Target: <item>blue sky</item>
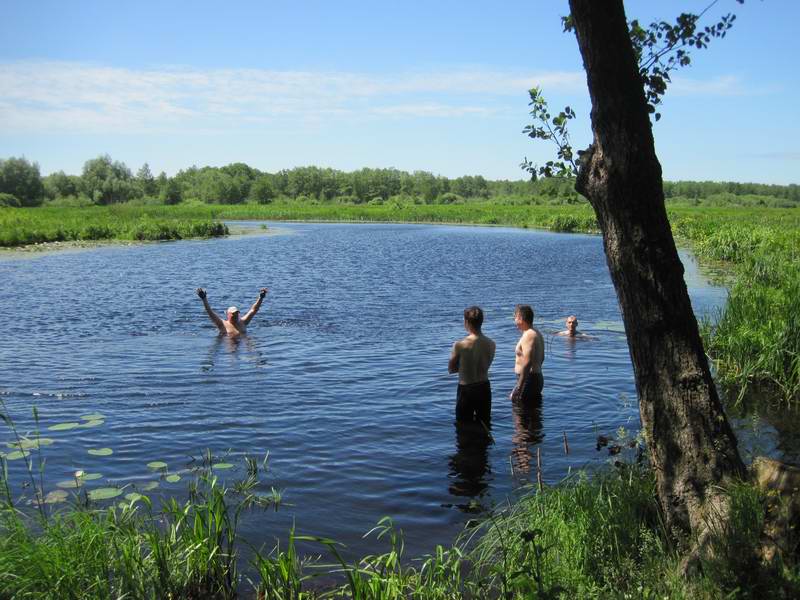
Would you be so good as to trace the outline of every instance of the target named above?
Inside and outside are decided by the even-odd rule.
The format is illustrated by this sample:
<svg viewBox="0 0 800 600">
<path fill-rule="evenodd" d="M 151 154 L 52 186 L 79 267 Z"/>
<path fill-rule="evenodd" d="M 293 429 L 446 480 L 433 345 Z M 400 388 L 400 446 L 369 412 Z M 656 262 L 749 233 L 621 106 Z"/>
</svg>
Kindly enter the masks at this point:
<svg viewBox="0 0 800 600">
<path fill-rule="evenodd" d="M 528 140 L 520 131 L 528 123 L 527 88 L 540 84 L 553 109 L 570 104 L 579 116 L 571 131 L 578 148 L 590 142 L 588 92 L 574 35 L 561 32 L 560 16 L 568 12 L 567 0 L 486 1 L 334 1 L 188 2 L 0 1 L 0 158 L 20 155 L 39 163 L 43 174 L 58 170 L 79 174 L 85 160 L 106 153 L 136 170 L 146 161 L 154 172 L 174 173 L 193 164 L 218 166 L 239 161 L 266 171 L 311 164 L 345 170 L 372 167 L 425 170 L 451 177 L 479 174 L 492 179 L 523 179 L 519 164 L 524 156 L 542 163 L 555 153 L 545 142 Z M 654 126 L 657 148 L 666 179 L 751 181 L 783 184 L 800 182 L 800 122 L 798 118 L 800 1 L 792 0 L 719 0 L 709 14 L 737 13 L 737 22 L 726 38 L 693 55 L 695 64 L 677 74 L 664 102 L 662 120 Z M 673 19 L 681 11 L 700 12 L 711 0 L 660 3 L 640 0 L 625 2 L 628 18 Z"/>
</svg>

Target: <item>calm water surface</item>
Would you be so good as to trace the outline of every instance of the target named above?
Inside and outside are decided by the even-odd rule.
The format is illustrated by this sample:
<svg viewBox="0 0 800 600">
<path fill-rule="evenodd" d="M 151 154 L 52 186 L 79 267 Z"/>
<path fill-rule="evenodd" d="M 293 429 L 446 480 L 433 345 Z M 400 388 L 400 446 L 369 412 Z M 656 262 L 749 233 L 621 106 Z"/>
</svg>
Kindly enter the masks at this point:
<svg viewBox="0 0 800 600">
<path fill-rule="evenodd" d="M 68 252 L 0 261 L 0 307 L 6 316 L 0 363 L 0 393 L 10 412 L 28 431 L 32 405 L 39 407 L 43 428 L 97 411 L 106 417 L 99 427 L 44 433 L 56 441 L 45 450 L 47 490 L 79 469 L 103 474 L 88 487 L 131 484 L 131 490 L 157 478 L 146 464 L 161 459 L 180 472 L 208 448 L 238 466 L 226 478 L 244 475 L 243 457 L 271 453 L 266 484 L 282 489 L 285 504 L 277 513 L 253 511 L 245 517 L 244 529 L 252 543 L 272 543 L 295 523 L 298 532 L 333 537 L 360 554 L 385 548 L 360 537 L 387 514 L 405 531 L 409 555 L 420 555 L 453 538 L 475 511 L 502 502 L 536 476 L 529 465 L 540 447 L 545 482 L 556 483 L 572 468 L 603 463 L 609 454 L 595 451 L 596 435 L 638 429 L 634 382 L 620 316 L 599 237 L 511 229 L 437 226 L 280 224 L 274 234 Z M 463 335 L 462 310 L 473 303 L 484 307 L 484 332 L 498 342 L 491 375 L 494 394 L 491 443 L 453 426 L 456 377 L 445 374 L 451 343 Z M 532 303 L 537 324 L 546 335 L 545 389 L 542 409 L 517 415 L 507 398 L 514 383 L 514 303 Z M 193 289 L 205 286 L 212 306 L 221 314 L 228 305 L 250 306 L 262 285 L 271 290 L 244 339 L 219 338 Z M 708 284 L 684 255 L 693 307 L 700 316 L 724 304 L 725 290 Z M 553 336 L 571 312 L 597 340 L 576 342 Z M 159 491 L 183 495 L 186 484 L 161 481 Z M 88 448 L 112 447 L 111 457 L 89 456 Z M 12 478 L 20 481 L 23 461 L 9 462 Z M 562 437 L 566 431 L 572 453 L 564 455 Z M 0 442 L 11 441 L 8 431 L 0 431 Z"/>
</svg>

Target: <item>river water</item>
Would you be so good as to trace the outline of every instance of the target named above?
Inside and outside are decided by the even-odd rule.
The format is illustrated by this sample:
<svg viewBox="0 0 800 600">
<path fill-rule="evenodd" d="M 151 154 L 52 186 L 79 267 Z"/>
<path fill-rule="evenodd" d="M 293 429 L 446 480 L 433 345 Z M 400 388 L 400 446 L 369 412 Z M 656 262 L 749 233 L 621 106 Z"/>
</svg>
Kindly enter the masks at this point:
<svg viewBox="0 0 800 600">
<path fill-rule="evenodd" d="M 276 224 L 268 233 L 211 240 L 110 247 L 26 257 L 11 254 L 0 260 L 0 307 L 6 316 L 0 356 L 0 397 L 24 434 L 32 429 L 31 408 L 38 407 L 43 434 L 54 441 L 44 449 L 46 493 L 77 470 L 101 474 L 85 487 L 126 486 L 126 493 L 158 480 L 157 494 L 186 495 L 186 472 L 207 449 L 235 467 L 218 473 L 229 481 L 244 476 L 244 456 L 270 456 L 263 492 L 273 486 L 284 491 L 279 512 L 251 511 L 244 516 L 243 529 L 251 543 L 271 545 L 294 524 L 297 532 L 331 537 L 359 555 L 386 547 L 362 536 L 383 516 L 391 516 L 404 531 L 409 555 L 420 555 L 451 539 L 476 512 L 500 503 L 535 478 L 535 453 L 541 451 L 543 481 L 554 484 L 573 469 L 609 461 L 608 451 L 594 448 L 598 434 L 612 435 L 621 427 L 634 436 L 639 425 L 632 371 L 618 306 L 598 237 L 516 229 L 416 225 Z M 462 310 L 473 303 L 485 310 L 484 332 L 498 343 L 491 374 L 494 397 L 491 439 L 454 428 L 455 377 L 446 375 L 451 343 L 463 335 Z M 546 341 L 544 402 L 541 409 L 519 414 L 507 399 L 514 382 L 514 304 L 531 303 Z M 221 315 L 231 303 L 247 309 L 263 285 L 271 290 L 244 339 L 219 338 L 193 290 L 206 287 L 210 302 Z M 710 314 L 724 304 L 726 291 L 705 281 L 690 258 L 683 254 L 693 306 L 698 315 Z M 577 342 L 554 336 L 570 313 L 579 316 L 581 329 L 597 339 Z M 170 473 L 183 473 L 183 481 L 170 483 L 146 464 L 165 461 Z M 101 414 L 90 426 L 51 432 L 47 427 L 66 422 L 90 423 L 82 415 Z M 23 460 L 8 462 L 12 482 L 22 484 Z M 93 456 L 87 450 L 108 447 L 111 456 Z M 12 441 L 10 431 L 2 429 L 0 443 Z M 565 433 L 571 453 L 563 451 Z"/>
</svg>

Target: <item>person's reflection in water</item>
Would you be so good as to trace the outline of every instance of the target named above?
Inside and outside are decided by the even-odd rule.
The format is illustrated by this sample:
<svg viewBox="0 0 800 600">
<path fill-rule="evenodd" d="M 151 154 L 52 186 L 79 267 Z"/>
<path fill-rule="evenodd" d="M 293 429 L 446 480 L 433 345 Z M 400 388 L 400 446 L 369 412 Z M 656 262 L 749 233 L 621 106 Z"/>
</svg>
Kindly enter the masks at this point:
<svg viewBox="0 0 800 600">
<path fill-rule="evenodd" d="M 266 359 L 256 346 L 254 340 L 245 334 L 241 334 L 236 336 L 231 336 L 220 334 L 214 338 L 212 345 L 210 346 L 207 359 L 201 367 L 203 371 L 213 371 L 216 366 L 216 360 L 223 348 L 226 354 L 232 357 L 238 357 L 241 349 L 244 348 L 243 360 L 247 362 L 253 362 L 259 367 L 267 365 Z"/>
<path fill-rule="evenodd" d="M 514 432 L 512 436 L 512 446 L 511 457 L 515 475 L 525 478 L 531 469 L 532 458 L 531 447 L 541 443 L 543 439 L 542 426 L 542 400 L 541 397 L 531 402 L 512 400 L 512 411 L 514 426 Z"/>
<path fill-rule="evenodd" d="M 488 458 L 489 445 L 493 442 L 490 430 L 480 421 L 455 420 L 456 434 L 456 453 L 451 456 L 449 461 L 450 471 L 450 479 L 449 492 L 454 496 L 469 500 L 455 505 L 463 511 L 472 513 L 480 512 L 488 507 L 482 505 L 480 500 L 489 488 L 488 482 L 491 477 Z"/>
</svg>

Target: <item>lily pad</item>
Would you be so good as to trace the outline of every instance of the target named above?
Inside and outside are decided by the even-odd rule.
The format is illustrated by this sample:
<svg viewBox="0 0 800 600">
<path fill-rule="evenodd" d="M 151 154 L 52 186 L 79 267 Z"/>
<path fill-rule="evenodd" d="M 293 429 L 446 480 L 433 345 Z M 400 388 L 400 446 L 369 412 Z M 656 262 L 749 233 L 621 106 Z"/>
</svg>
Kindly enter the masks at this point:
<svg viewBox="0 0 800 600">
<path fill-rule="evenodd" d="M 13 460 L 17 460 L 30 455 L 30 452 L 27 450 L 18 450 L 13 452 L 6 454 L 5 458 L 10 461 Z"/>
<path fill-rule="evenodd" d="M 34 449 L 38 447 L 47 446 L 51 445 L 54 441 L 52 438 L 41 438 L 35 439 L 27 438 L 23 438 L 18 442 L 16 441 L 5 444 L 10 448 L 17 448 L 25 450 L 28 449 Z"/>
<path fill-rule="evenodd" d="M 130 502 L 135 502 L 145 497 L 143 495 L 138 493 L 133 492 L 125 495 L 125 499 L 129 501 Z"/>
<path fill-rule="evenodd" d="M 101 419 L 96 419 L 98 420 L 93 420 L 87 421 L 82 424 L 78 425 L 78 427 L 83 428 L 89 428 L 98 426 L 102 425 L 106 422 L 105 421 Z"/>
<path fill-rule="evenodd" d="M 97 473 L 85 473 L 78 478 L 82 480 L 87 481 L 96 480 L 101 478 L 103 474 Z"/>
<path fill-rule="evenodd" d="M 164 469 L 168 466 L 166 462 L 160 461 L 153 461 L 149 463 L 148 462 L 147 466 L 152 469 Z"/>
<path fill-rule="evenodd" d="M 105 416 L 101 414 L 97 413 L 91 413 L 93 414 L 84 415 L 80 417 L 81 420 L 88 421 L 101 420 L 105 418 Z"/>
<path fill-rule="evenodd" d="M 88 499 L 95 501 L 110 499 L 115 498 L 122 494 L 123 490 L 119 488 L 115 487 L 107 487 L 105 488 L 100 488 L 92 490 L 88 493 Z"/>
<path fill-rule="evenodd" d="M 57 487 L 65 489 L 74 489 L 82 486 L 83 482 L 79 477 L 78 479 L 74 479 L 61 481 L 56 483 Z"/>
<path fill-rule="evenodd" d="M 143 485 L 141 488 L 142 491 L 150 491 L 155 489 L 159 487 L 159 482 L 157 481 L 150 481 Z"/>
<path fill-rule="evenodd" d="M 48 430 L 53 431 L 61 431 L 70 430 L 80 426 L 80 423 L 76 422 L 64 422 L 66 423 L 61 423 L 48 427 Z"/>
<path fill-rule="evenodd" d="M 67 499 L 68 495 L 67 491 L 61 490 L 54 490 L 45 495 L 44 502 L 47 504 L 53 504 L 63 502 Z"/>
<path fill-rule="evenodd" d="M 113 454 L 113 449 L 105 447 L 104 448 L 94 449 L 89 449 L 88 454 L 95 456 L 108 456 Z"/>
<path fill-rule="evenodd" d="M 233 467 L 234 465 L 230 463 L 221 462 L 223 463 L 219 463 L 212 465 L 212 469 L 219 470 L 229 469 Z"/>
<path fill-rule="evenodd" d="M 166 476 L 165 480 L 170 483 L 174 483 L 180 481 L 181 479 L 180 475 L 175 474 L 171 474 L 171 475 Z"/>
</svg>

